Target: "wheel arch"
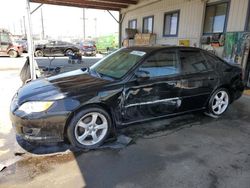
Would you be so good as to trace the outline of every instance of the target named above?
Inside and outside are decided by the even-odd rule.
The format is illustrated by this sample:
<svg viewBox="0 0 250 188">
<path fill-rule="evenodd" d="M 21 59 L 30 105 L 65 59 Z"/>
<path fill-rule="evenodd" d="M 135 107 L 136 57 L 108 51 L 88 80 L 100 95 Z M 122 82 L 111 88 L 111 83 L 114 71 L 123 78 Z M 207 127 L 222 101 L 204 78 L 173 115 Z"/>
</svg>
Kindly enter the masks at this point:
<svg viewBox="0 0 250 188">
<path fill-rule="evenodd" d="M 18 50 L 12 47 L 13 48 L 9 48 L 7 51 L 8 54 L 10 51 L 14 51 L 18 53 L 19 54 Z"/>
<path fill-rule="evenodd" d="M 63 131 L 64 137 L 65 138 L 67 138 L 67 129 L 69 125 L 70 122 L 74 116 L 74 115 L 83 110 L 89 108 L 100 108 L 106 111 L 109 115 L 111 119 L 112 123 L 112 129 L 115 129 L 116 125 L 116 122 L 114 116 L 112 114 L 112 110 L 107 104 L 103 103 L 89 103 L 91 104 L 87 104 L 82 106 L 78 108 L 72 112 L 70 113 L 69 117 L 68 117 L 64 127 L 64 133 Z"/>
<path fill-rule="evenodd" d="M 66 54 L 67 50 L 71 50 L 72 52 L 76 51 L 74 49 L 69 47 L 70 48 L 66 48 L 64 51 L 64 54 Z"/>
<path fill-rule="evenodd" d="M 207 98 L 206 106 L 208 106 L 209 102 L 209 101 L 211 97 L 215 92 L 216 91 L 219 89 L 223 89 L 222 88 L 226 89 L 229 93 L 229 98 L 230 102 L 228 103 L 232 103 L 234 98 L 234 96 L 231 86 L 228 84 L 224 84 L 220 85 L 213 90 L 210 95 L 208 99 Z"/>
</svg>

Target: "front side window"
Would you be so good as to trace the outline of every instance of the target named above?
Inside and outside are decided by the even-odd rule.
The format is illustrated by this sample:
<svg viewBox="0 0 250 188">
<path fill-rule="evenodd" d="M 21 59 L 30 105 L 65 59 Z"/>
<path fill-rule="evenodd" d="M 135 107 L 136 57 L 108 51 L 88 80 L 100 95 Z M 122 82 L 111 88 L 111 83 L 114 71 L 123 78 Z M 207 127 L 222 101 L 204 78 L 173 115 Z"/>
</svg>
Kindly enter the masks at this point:
<svg viewBox="0 0 250 188">
<path fill-rule="evenodd" d="M 128 28 L 132 29 L 136 29 L 137 27 L 137 20 L 135 19 L 131 20 L 130 20 L 128 24 Z"/>
<path fill-rule="evenodd" d="M 176 12 L 169 13 L 165 13 L 164 18 L 164 25 L 163 36 L 177 36 L 178 32 L 179 15 L 179 11 L 174 11 Z"/>
<path fill-rule="evenodd" d="M 224 32 L 225 24 L 226 24 L 227 16 L 228 3 L 226 2 L 224 3 L 222 3 L 213 5 L 209 5 L 206 7 L 206 11 L 204 25 L 204 34 L 209 33 L 220 33 Z"/>
<path fill-rule="evenodd" d="M 91 67 L 90 69 L 98 73 L 96 74 L 107 76 L 116 79 L 120 79 L 146 55 L 146 52 L 129 49 L 121 49 L 103 59 Z"/>
<path fill-rule="evenodd" d="M 180 50 L 180 59 L 181 63 L 182 71 L 184 74 L 189 74 L 202 72 L 212 70 L 212 65 L 207 62 L 202 53 L 198 50 Z"/>
<path fill-rule="evenodd" d="M 153 33 L 153 27 L 154 17 L 152 16 L 147 17 L 143 18 L 143 33 Z"/>
<path fill-rule="evenodd" d="M 5 33 L 1 33 L 1 37 L 0 35 L 1 39 L 2 44 L 3 43 L 7 43 L 11 42 L 11 40 L 9 34 Z"/>
<path fill-rule="evenodd" d="M 176 50 L 165 50 L 158 52 L 153 55 L 146 60 L 139 68 L 138 71 L 142 71 L 147 73 L 151 78 L 156 77 L 166 76 L 173 75 L 179 73 L 179 67 L 178 58 Z"/>
</svg>

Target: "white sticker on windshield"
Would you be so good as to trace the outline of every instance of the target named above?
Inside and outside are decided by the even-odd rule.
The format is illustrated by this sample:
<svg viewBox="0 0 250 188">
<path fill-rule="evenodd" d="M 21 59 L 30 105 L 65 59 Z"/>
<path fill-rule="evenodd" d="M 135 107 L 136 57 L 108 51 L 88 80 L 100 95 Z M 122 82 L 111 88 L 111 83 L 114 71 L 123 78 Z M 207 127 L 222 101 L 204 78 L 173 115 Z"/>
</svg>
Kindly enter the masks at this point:
<svg viewBox="0 0 250 188">
<path fill-rule="evenodd" d="M 140 56 L 144 56 L 146 53 L 147 52 L 139 51 L 134 51 L 130 52 L 130 54 Z"/>
</svg>

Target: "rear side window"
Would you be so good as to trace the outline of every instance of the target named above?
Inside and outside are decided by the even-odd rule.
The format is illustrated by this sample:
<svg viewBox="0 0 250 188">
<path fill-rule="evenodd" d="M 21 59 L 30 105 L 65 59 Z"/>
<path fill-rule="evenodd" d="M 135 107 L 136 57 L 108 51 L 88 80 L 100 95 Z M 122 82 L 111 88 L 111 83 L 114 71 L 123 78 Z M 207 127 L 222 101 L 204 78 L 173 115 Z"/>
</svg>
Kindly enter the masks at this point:
<svg viewBox="0 0 250 188">
<path fill-rule="evenodd" d="M 139 67 L 139 71 L 144 71 L 148 73 L 151 78 L 153 77 L 157 77 L 164 76 L 173 75 L 179 73 L 179 66 L 177 52 L 176 50 L 165 50 L 158 52 L 151 56 Z"/>
<path fill-rule="evenodd" d="M 212 64 L 213 66 L 214 67 L 218 69 L 223 70 L 223 68 L 228 68 L 229 64 L 230 65 L 229 63 L 222 60 L 214 55 L 207 52 L 203 52 L 204 55 L 208 62 Z"/>
<path fill-rule="evenodd" d="M 205 72 L 213 69 L 211 64 L 207 62 L 202 53 L 198 50 L 180 50 L 180 57 L 182 69 L 182 72 L 186 74 L 190 74 L 194 73 Z"/>
</svg>

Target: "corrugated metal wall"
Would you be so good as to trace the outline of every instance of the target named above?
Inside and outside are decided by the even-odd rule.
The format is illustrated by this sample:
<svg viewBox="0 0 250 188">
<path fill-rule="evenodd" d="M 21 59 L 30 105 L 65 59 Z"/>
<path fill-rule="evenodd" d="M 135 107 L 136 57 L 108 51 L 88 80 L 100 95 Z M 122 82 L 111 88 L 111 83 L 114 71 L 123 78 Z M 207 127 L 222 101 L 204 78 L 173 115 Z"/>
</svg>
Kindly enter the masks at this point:
<svg viewBox="0 0 250 188">
<path fill-rule="evenodd" d="M 122 10 L 122 14 L 126 12 L 125 17 L 123 21 L 122 28 L 122 36 L 124 39 L 125 28 L 129 27 L 128 26 L 128 21 L 132 19 L 137 19 L 137 28 L 141 33 L 142 29 L 142 21 L 143 17 L 147 16 L 154 15 L 154 31 L 157 35 L 157 44 L 172 44 L 177 45 L 179 39 L 190 39 L 190 44 L 194 45 L 195 42 L 198 46 L 202 35 L 203 29 L 203 24 L 206 1 L 202 0 L 141 0 L 138 5 L 131 6 L 127 9 Z M 248 0 L 231 0 L 228 20 L 227 27 L 227 31 L 242 31 L 244 30 L 247 11 L 248 5 Z M 176 10 L 180 10 L 180 14 L 179 27 L 178 37 L 163 37 L 163 31 L 164 13 L 169 12 Z M 211 0 L 207 2 L 208 3 L 213 3 L 219 0 Z"/>
<path fill-rule="evenodd" d="M 231 0 L 230 4 L 230 8 L 228 21 L 227 30 L 228 32 L 237 31 L 244 31 L 246 20 L 247 15 L 248 5 L 249 0 Z"/>
</svg>

